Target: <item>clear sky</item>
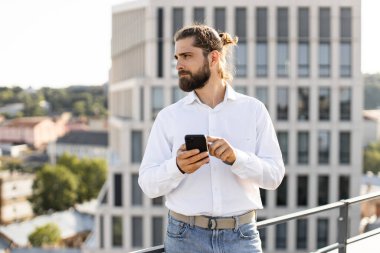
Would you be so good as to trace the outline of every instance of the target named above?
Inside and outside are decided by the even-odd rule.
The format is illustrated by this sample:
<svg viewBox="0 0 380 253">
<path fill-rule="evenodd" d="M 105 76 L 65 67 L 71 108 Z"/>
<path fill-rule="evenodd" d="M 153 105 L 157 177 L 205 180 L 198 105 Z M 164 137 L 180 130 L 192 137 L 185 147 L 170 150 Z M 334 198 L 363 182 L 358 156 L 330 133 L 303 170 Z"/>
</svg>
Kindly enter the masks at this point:
<svg viewBox="0 0 380 253">
<path fill-rule="evenodd" d="M 111 17 L 111 6 L 128 1 L 129 0 L 0 0 L 0 85 L 18 85 L 24 87 L 32 86 L 37 88 L 43 86 L 62 87 L 74 84 L 102 84 L 107 82 L 110 65 Z M 362 72 L 367 73 L 380 72 L 380 33 L 378 29 L 380 22 L 380 0 L 362 0 Z"/>
</svg>

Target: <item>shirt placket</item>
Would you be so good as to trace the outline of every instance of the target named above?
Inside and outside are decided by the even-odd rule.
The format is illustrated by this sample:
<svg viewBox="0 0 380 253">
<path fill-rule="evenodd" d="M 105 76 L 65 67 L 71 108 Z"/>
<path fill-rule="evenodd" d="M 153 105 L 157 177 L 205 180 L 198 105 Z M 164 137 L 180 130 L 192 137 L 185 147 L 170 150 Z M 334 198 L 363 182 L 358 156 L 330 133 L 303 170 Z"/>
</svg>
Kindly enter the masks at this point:
<svg viewBox="0 0 380 253">
<path fill-rule="evenodd" d="M 211 175 L 212 198 L 213 204 L 213 214 L 217 216 L 222 214 L 222 202 L 220 184 L 219 173 L 217 165 L 218 163 L 215 157 L 211 157 L 210 161 Z M 210 136 L 215 136 L 217 137 L 221 134 L 218 132 L 217 123 L 217 112 L 214 110 L 210 108 L 209 111 L 209 127 L 208 131 Z"/>
</svg>

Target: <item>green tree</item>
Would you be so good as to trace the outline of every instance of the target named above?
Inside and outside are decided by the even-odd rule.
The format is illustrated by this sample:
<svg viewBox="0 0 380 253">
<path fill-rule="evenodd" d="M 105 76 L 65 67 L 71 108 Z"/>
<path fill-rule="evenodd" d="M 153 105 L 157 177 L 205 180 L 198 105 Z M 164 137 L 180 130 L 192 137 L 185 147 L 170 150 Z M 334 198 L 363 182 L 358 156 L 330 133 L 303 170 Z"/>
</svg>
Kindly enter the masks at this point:
<svg viewBox="0 0 380 253">
<path fill-rule="evenodd" d="M 65 154 L 59 157 L 57 163 L 59 165 L 67 167 L 72 173 L 76 175 L 79 183 L 79 187 L 77 191 L 77 202 L 81 203 L 81 202 L 95 198 L 98 194 L 100 190 L 106 179 L 107 171 L 107 166 L 105 161 L 101 159 L 80 159 L 76 156 L 65 153 Z"/>
<path fill-rule="evenodd" d="M 364 160 L 363 158 L 364 166 L 364 172 L 371 171 L 374 173 L 376 173 L 380 172 L 380 142 L 374 142 L 376 143 L 372 143 L 367 146 L 364 151 Z"/>
<path fill-rule="evenodd" d="M 80 186 L 78 190 L 78 197 L 77 201 L 81 203 L 82 202 L 96 198 L 104 183 L 106 179 L 107 172 L 106 165 L 106 161 L 99 159 L 82 159 L 79 166 L 77 169 Z"/>
<path fill-rule="evenodd" d="M 49 246 L 53 246 L 58 244 L 61 240 L 61 233 L 59 228 L 56 224 L 52 223 L 49 223 L 43 226 L 39 227 L 37 227 L 28 237 L 28 239 L 31 245 L 35 247 Z"/>
<path fill-rule="evenodd" d="M 32 188 L 33 190 L 32 195 L 29 200 L 32 202 L 33 209 L 36 214 L 42 214 L 49 210 L 59 211 L 64 210 L 72 206 L 76 203 L 78 186 L 78 179 L 70 170 L 65 167 L 61 165 L 54 166 L 50 165 L 45 165 L 41 170 L 37 172 L 35 180 Z"/>
</svg>

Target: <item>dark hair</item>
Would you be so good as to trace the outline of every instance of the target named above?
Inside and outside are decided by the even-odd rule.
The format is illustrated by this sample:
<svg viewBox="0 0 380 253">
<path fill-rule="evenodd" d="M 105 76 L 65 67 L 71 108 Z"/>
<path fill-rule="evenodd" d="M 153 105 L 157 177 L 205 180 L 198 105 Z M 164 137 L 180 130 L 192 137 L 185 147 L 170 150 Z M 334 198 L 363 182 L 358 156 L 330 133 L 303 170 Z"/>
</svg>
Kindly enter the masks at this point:
<svg viewBox="0 0 380 253">
<path fill-rule="evenodd" d="M 221 59 L 218 71 L 222 79 L 228 80 L 232 80 L 232 65 L 226 60 L 229 58 L 230 54 L 229 46 L 233 46 L 237 44 L 238 38 L 236 37 L 232 38 L 232 36 L 226 32 L 218 33 L 214 28 L 201 24 L 196 24 L 184 27 L 177 31 L 174 36 L 174 41 L 176 41 L 190 37 L 194 37 L 194 42 L 193 46 L 196 47 L 201 48 L 205 57 L 211 52 L 215 50 L 221 54 Z"/>
</svg>

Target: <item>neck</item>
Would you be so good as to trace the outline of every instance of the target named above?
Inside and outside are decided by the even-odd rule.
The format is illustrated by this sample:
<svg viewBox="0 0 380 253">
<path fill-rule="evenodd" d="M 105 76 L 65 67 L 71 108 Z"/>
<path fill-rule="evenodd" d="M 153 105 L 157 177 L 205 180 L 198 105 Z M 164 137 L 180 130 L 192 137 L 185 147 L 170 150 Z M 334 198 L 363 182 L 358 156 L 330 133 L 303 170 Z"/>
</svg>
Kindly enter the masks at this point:
<svg viewBox="0 0 380 253">
<path fill-rule="evenodd" d="M 200 89 L 196 89 L 195 91 L 201 102 L 207 105 L 211 108 L 214 108 L 220 103 L 224 100 L 224 98 L 226 90 L 226 82 L 223 80 L 219 78 L 211 78 L 211 76 L 209 80 L 207 83 L 204 87 Z"/>
</svg>

